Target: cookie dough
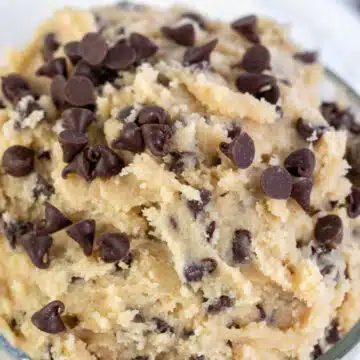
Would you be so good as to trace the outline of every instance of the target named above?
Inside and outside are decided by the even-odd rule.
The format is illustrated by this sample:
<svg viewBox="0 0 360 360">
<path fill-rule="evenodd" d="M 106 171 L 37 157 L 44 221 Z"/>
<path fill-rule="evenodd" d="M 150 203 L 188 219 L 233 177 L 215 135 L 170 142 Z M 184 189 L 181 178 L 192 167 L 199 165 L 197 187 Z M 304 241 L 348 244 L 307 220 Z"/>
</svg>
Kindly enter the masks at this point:
<svg viewBox="0 0 360 360">
<path fill-rule="evenodd" d="M 360 311 L 360 191 L 351 181 L 360 170 L 356 148 L 347 146 L 360 130 L 354 114 L 342 103 L 322 101 L 319 87 L 324 73 L 313 52 L 303 52 L 290 42 L 281 26 L 267 19 L 251 15 L 228 24 L 212 20 L 191 11 L 175 7 L 166 11 L 122 2 L 116 6 L 84 11 L 69 8 L 59 11 L 40 27 L 25 50 L 9 52 L 7 64 L 1 68 L 0 150 L 1 162 L 0 185 L 1 234 L 0 243 L 0 330 L 7 340 L 36 360 L 312 360 L 328 350 L 358 322 Z"/>
</svg>

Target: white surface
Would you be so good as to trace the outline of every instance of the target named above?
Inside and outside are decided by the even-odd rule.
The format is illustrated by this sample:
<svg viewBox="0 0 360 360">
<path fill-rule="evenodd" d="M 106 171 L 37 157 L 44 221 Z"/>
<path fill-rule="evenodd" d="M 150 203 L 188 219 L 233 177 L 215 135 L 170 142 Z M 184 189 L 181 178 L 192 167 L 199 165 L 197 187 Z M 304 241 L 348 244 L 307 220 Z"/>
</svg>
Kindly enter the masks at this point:
<svg viewBox="0 0 360 360">
<path fill-rule="evenodd" d="M 322 62 L 340 76 L 360 94 L 360 68 L 359 64 L 360 54 L 360 13 L 351 12 L 344 6 L 342 1 L 336 0 L 180 0 L 181 3 L 188 4 L 202 12 L 207 13 L 211 16 L 225 20 L 231 20 L 243 14 L 252 12 L 273 17 L 282 23 L 291 25 L 291 32 L 294 39 L 306 48 L 320 50 Z M 51 14 L 54 9 L 67 5 L 86 7 L 108 3 L 108 0 L 0 0 L 0 12 L 1 16 L 0 29 L 0 55 L 5 46 L 21 45 L 30 38 L 32 29 L 42 20 Z M 173 1 L 163 0 L 142 0 L 138 2 L 168 6 Z M 357 351 L 353 351 L 345 360 L 360 360 L 360 346 Z M 4 360 L 1 352 L 0 359 Z"/>
</svg>

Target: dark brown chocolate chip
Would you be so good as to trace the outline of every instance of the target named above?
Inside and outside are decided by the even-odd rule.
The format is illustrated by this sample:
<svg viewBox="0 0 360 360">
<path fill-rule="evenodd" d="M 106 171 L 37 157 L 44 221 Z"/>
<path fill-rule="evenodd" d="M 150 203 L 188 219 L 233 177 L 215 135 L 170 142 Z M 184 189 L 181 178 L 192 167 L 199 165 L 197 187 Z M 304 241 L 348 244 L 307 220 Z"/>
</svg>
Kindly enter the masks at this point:
<svg viewBox="0 0 360 360">
<path fill-rule="evenodd" d="M 81 247 L 85 256 L 91 256 L 93 248 L 94 239 L 95 233 L 95 229 L 96 225 L 94 219 L 87 219 L 78 222 L 69 227 L 66 231 L 67 235 L 77 242 Z"/>
<path fill-rule="evenodd" d="M 195 41 L 195 32 L 194 28 L 192 24 L 185 24 L 177 27 L 171 27 L 165 26 L 161 28 L 162 31 L 165 36 L 180 45 L 187 46 L 193 46 Z"/>
<path fill-rule="evenodd" d="M 193 282 L 200 281 L 204 275 L 205 271 L 204 266 L 204 264 L 200 262 L 193 262 L 189 264 L 184 268 L 184 274 L 186 281 L 191 282 Z"/>
<path fill-rule="evenodd" d="M 134 316 L 133 321 L 133 322 L 138 323 L 145 323 L 145 317 L 139 312 Z"/>
<path fill-rule="evenodd" d="M 15 145 L 6 149 L 3 154 L 2 159 L 2 167 L 5 172 L 10 175 L 16 177 L 20 177 L 28 175 L 34 170 L 34 158 L 35 154 L 33 150 L 23 146 L 19 145 Z"/>
<path fill-rule="evenodd" d="M 170 224 L 174 231 L 175 230 L 177 231 L 179 228 L 178 224 L 176 220 L 173 216 L 170 216 L 169 219 Z"/>
<path fill-rule="evenodd" d="M 215 301 L 207 307 L 207 312 L 210 314 L 217 314 L 233 306 L 234 306 L 235 302 L 234 299 L 230 298 L 229 296 L 223 295 L 216 299 L 215 300 Z"/>
<path fill-rule="evenodd" d="M 272 76 L 263 74 L 249 73 L 245 73 L 239 75 L 236 80 L 236 86 L 239 91 L 243 93 L 248 93 L 254 96 L 258 99 L 264 99 L 272 104 L 276 103 L 280 96 L 279 89 L 276 83 L 276 79 Z"/>
<path fill-rule="evenodd" d="M 4 96 L 7 100 L 13 104 L 17 103 L 21 98 L 27 95 L 33 95 L 29 84 L 25 78 L 20 75 L 15 73 L 12 73 L 8 75 L 1 78 L 2 82 L 2 91 Z"/>
<path fill-rule="evenodd" d="M 341 338 L 340 333 L 338 327 L 339 327 L 339 323 L 336 319 L 332 321 L 329 328 L 327 329 L 326 334 L 326 338 L 325 336 L 326 341 L 330 344 L 334 344 L 338 342 Z"/>
<path fill-rule="evenodd" d="M 199 46 L 194 46 L 190 47 L 186 50 L 184 54 L 183 61 L 184 65 L 187 66 L 201 63 L 205 62 L 209 63 L 210 61 L 210 56 L 212 52 L 215 48 L 219 40 L 215 39 L 211 41 Z"/>
<path fill-rule="evenodd" d="M 23 247 L 28 255 L 33 264 L 40 269 L 47 269 L 50 265 L 50 261 L 49 252 L 52 245 L 53 241 L 52 237 L 47 235 L 39 236 L 33 231 L 30 232 L 25 234 L 20 237 L 19 242 Z"/>
<path fill-rule="evenodd" d="M 130 45 L 136 52 L 137 61 L 139 61 L 147 59 L 152 56 L 157 52 L 158 48 L 158 46 L 151 40 L 147 37 L 141 34 L 135 32 L 130 35 L 129 39 Z"/>
<path fill-rule="evenodd" d="M 318 219 L 315 228 L 314 232 L 315 238 L 317 242 L 328 247 L 334 247 L 342 242 L 343 234 L 343 226 L 341 218 L 337 215 L 331 214 L 333 215 L 328 215 Z"/>
<path fill-rule="evenodd" d="M 236 136 L 231 143 L 228 144 L 223 142 L 220 145 L 220 150 L 228 157 L 232 160 L 235 165 L 242 169 L 248 168 L 252 163 L 254 159 L 255 155 L 255 146 L 253 140 L 246 132 L 242 132 Z"/>
<path fill-rule="evenodd" d="M 66 330 L 64 323 L 60 316 L 65 310 L 65 305 L 60 301 L 55 300 L 51 302 L 37 312 L 34 313 L 31 318 L 31 322 L 40 330 L 49 334 L 56 334 L 62 332 Z"/>
<path fill-rule="evenodd" d="M 104 62 L 105 66 L 110 69 L 119 71 L 120 70 L 125 70 L 135 63 L 136 59 L 136 51 L 124 41 L 121 40 L 110 49 Z"/>
<path fill-rule="evenodd" d="M 305 141 L 309 142 L 313 142 L 319 139 L 326 132 L 328 128 L 324 125 L 314 125 L 306 123 L 301 117 L 297 122 L 297 129 L 298 133 Z"/>
<path fill-rule="evenodd" d="M 65 92 L 66 80 L 62 75 L 58 75 L 53 78 L 50 91 L 52 99 L 55 105 L 59 107 L 64 106 L 66 103 L 65 96 Z"/>
<path fill-rule="evenodd" d="M 49 183 L 46 180 L 43 176 L 39 175 L 38 176 L 35 188 L 33 190 L 33 195 L 35 199 L 38 199 L 40 195 L 42 195 L 46 197 L 48 200 L 55 192 L 55 190 L 53 186 Z"/>
<path fill-rule="evenodd" d="M 172 160 L 169 167 L 169 170 L 173 172 L 178 175 L 179 175 L 188 167 L 195 167 L 197 161 L 196 157 L 196 153 L 192 152 L 173 152 L 171 153 L 172 157 Z"/>
<path fill-rule="evenodd" d="M 294 151 L 288 155 L 289 156 L 285 159 L 284 166 L 288 172 L 292 175 L 296 177 L 311 177 L 315 168 L 315 155 L 310 149 L 306 148 L 302 148 Z"/>
<path fill-rule="evenodd" d="M 169 121 L 169 117 L 166 111 L 161 107 L 154 105 L 146 105 L 139 111 L 138 115 L 137 120 L 140 125 L 151 124 L 167 124 Z"/>
<path fill-rule="evenodd" d="M 63 130 L 59 135 L 58 139 L 63 152 L 63 161 L 68 163 L 72 161 L 75 156 L 82 151 L 82 150 L 88 143 L 88 138 L 85 134 L 81 132 L 77 132 L 70 130 Z"/>
<path fill-rule="evenodd" d="M 60 58 L 52 59 L 50 60 L 37 69 L 36 74 L 38 76 L 43 76 L 51 78 L 55 77 L 57 75 L 61 75 L 65 77 L 66 79 L 67 75 L 67 66 L 66 61 L 64 57 L 58 57 Z"/>
<path fill-rule="evenodd" d="M 80 60 L 75 67 L 72 76 L 82 76 L 86 77 L 96 86 L 100 84 L 99 74 L 98 73 L 99 69 L 97 67 L 96 69 L 91 66 L 86 62 L 84 60 Z"/>
<path fill-rule="evenodd" d="M 195 200 L 191 200 L 187 201 L 187 205 L 194 217 L 196 219 L 199 214 L 203 211 L 205 206 L 211 201 L 211 193 L 209 190 L 203 189 L 201 190 L 200 191 L 200 201 Z"/>
<path fill-rule="evenodd" d="M 197 23 L 200 28 L 204 30 L 206 30 L 206 24 L 204 19 L 203 18 L 203 17 L 196 13 L 192 12 L 186 12 L 182 14 L 181 18 L 187 18 L 192 20 Z"/>
<path fill-rule="evenodd" d="M 209 242 L 211 242 L 212 238 L 216 228 L 216 223 L 215 221 L 211 221 L 206 228 L 206 234 L 208 243 Z"/>
<path fill-rule="evenodd" d="M 157 77 L 157 82 L 165 87 L 169 87 L 170 83 L 171 83 L 171 79 L 169 77 L 162 73 L 159 73 Z"/>
<path fill-rule="evenodd" d="M 351 192 L 346 198 L 347 206 L 347 213 L 350 218 L 355 218 L 359 216 L 360 214 L 360 188 L 356 187 L 352 187 Z"/>
<path fill-rule="evenodd" d="M 89 64 L 93 66 L 97 66 L 101 64 L 104 60 L 108 52 L 108 47 L 106 42 L 102 35 L 98 33 L 94 32 L 90 32 L 85 35 L 81 41 L 79 47 L 79 52 L 83 60 L 84 60 Z"/>
<path fill-rule="evenodd" d="M 352 125 L 355 121 L 354 115 L 347 109 L 341 110 L 336 103 L 332 102 L 323 102 L 320 107 L 321 113 L 328 123 L 336 129 L 350 129 Z"/>
<path fill-rule="evenodd" d="M 72 222 L 59 210 L 54 206 L 48 202 L 45 202 L 45 219 L 42 224 L 39 225 L 36 230 L 36 236 L 42 236 L 51 234 L 61 230 L 68 226 L 72 224 Z"/>
<path fill-rule="evenodd" d="M 79 107 L 83 107 L 89 105 L 93 105 L 95 101 L 94 97 L 94 93 L 95 89 L 93 84 L 87 77 L 83 76 L 74 76 L 69 80 L 67 82 L 65 88 L 65 97 L 66 101 L 70 103 L 71 105 Z"/>
<path fill-rule="evenodd" d="M 108 263 L 119 261 L 123 260 L 128 254 L 130 250 L 130 242 L 128 236 L 124 233 L 113 233 L 105 232 L 100 235 L 98 240 L 100 248 L 100 256 L 102 260 Z"/>
<path fill-rule="evenodd" d="M 200 261 L 203 267 L 205 273 L 211 274 L 212 273 L 216 270 L 217 266 L 217 262 L 215 259 L 209 258 L 204 258 L 200 260 Z"/>
<path fill-rule="evenodd" d="M 40 160 L 51 160 L 51 152 L 48 150 L 41 150 L 38 152 L 37 159 Z"/>
<path fill-rule="evenodd" d="M 258 34 L 257 33 L 257 17 L 254 15 L 250 15 L 243 17 L 236 20 L 232 23 L 231 24 L 232 29 L 234 30 L 243 36 L 249 41 L 253 43 L 260 43 L 260 38 Z"/>
<path fill-rule="evenodd" d="M 89 182 L 96 178 L 97 176 L 106 177 L 110 177 L 118 174 L 124 166 L 124 164 L 120 157 L 106 145 L 99 144 L 86 148 L 73 159 L 63 170 L 62 175 L 65 179 L 71 173 L 75 173 Z"/>
<path fill-rule="evenodd" d="M 81 59 L 80 48 L 80 42 L 78 41 L 71 41 L 73 42 L 68 42 L 68 43 L 64 45 L 64 51 L 66 55 L 72 63 L 74 65 L 78 63 Z"/>
<path fill-rule="evenodd" d="M 291 196 L 304 210 L 305 211 L 309 211 L 310 209 L 310 203 L 311 193 L 313 185 L 313 183 L 312 179 L 306 178 L 300 178 L 293 182 L 292 190 L 291 192 Z"/>
<path fill-rule="evenodd" d="M 126 150 L 131 152 L 140 153 L 144 151 L 145 145 L 143 140 L 142 131 L 140 127 L 134 123 L 126 123 L 119 137 L 112 142 L 112 147 L 116 149 Z"/>
<path fill-rule="evenodd" d="M 313 51 L 306 51 L 302 52 L 299 52 L 294 54 L 294 59 L 298 60 L 303 63 L 306 64 L 313 64 L 317 62 L 318 58 L 318 53 Z"/>
<path fill-rule="evenodd" d="M 249 231 L 245 230 L 238 230 L 235 232 L 235 236 L 232 242 L 232 249 L 233 259 L 234 263 L 238 264 L 242 264 L 249 263 L 251 258 L 251 234 Z"/>
<path fill-rule="evenodd" d="M 159 333 L 174 332 L 174 330 L 168 323 L 161 319 L 156 317 L 152 318 L 152 320 L 155 324 L 156 328 L 156 332 Z"/>
<path fill-rule="evenodd" d="M 245 53 L 242 60 L 242 66 L 245 71 L 252 73 L 260 73 L 265 70 L 270 68 L 270 53 L 266 47 L 261 45 L 257 44 L 248 49 Z"/>
<path fill-rule="evenodd" d="M 264 192 L 268 197 L 276 199 L 281 199 L 285 200 L 289 198 L 291 194 L 292 186 L 292 178 L 288 171 L 284 168 L 277 166 L 271 166 L 266 169 L 262 174 L 261 179 L 261 186 Z"/>
<path fill-rule="evenodd" d="M 193 329 L 189 329 L 185 328 L 183 331 L 183 338 L 188 339 L 190 337 L 195 335 L 195 333 Z"/>
<path fill-rule="evenodd" d="M 91 123 L 96 121 L 95 114 L 91 111 L 87 109 L 81 108 L 70 108 L 62 113 L 62 118 L 64 122 L 64 127 L 69 130 L 76 132 L 86 133 L 88 127 Z"/>
<path fill-rule="evenodd" d="M 1 218 L 0 225 L 0 231 L 4 234 L 8 241 L 10 245 L 13 249 L 16 247 L 20 240 L 21 236 L 30 232 L 33 230 L 33 223 L 29 222 L 19 221 L 5 222 L 3 218 Z"/>
<path fill-rule="evenodd" d="M 145 143 L 151 152 L 155 156 L 162 157 L 167 155 L 170 150 L 170 142 L 172 135 L 171 129 L 168 125 L 162 124 L 146 124 L 141 126 L 143 138 Z"/>
<path fill-rule="evenodd" d="M 136 357 L 131 360 L 147 360 L 151 359 L 147 356 L 136 356 Z"/>
<path fill-rule="evenodd" d="M 313 349 L 313 350 L 310 355 L 311 356 L 311 360 L 315 360 L 319 358 L 323 353 L 323 352 L 319 344 L 316 344 Z"/>
<path fill-rule="evenodd" d="M 256 307 L 258 309 L 259 313 L 259 321 L 263 321 L 266 320 L 267 317 L 266 312 L 262 304 L 257 304 Z"/>
<path fill-rule="evenodd" d="M 128 106 L 126 106 L 119 111 L 116 116 L 117 119 L 120 120 L 124 120 L 131 115 L 131 114 L 134 109 L 134 107 L 130 105 Z"/>
<path fill-rule="evenodd" d="M 54 53 L 56 52 L 60 45 L 56 38 L 56 34 L 54 33 L 49 33 L 44 36 L 43 43 L 42 53 L 44 61 L 50 61 L 48 60 L 52 59 Z"/>
<path fill-rule="evenodd" d="M 191 355 L 189 359 L 190 360 L 205 360 L 205 356 L 203 355 Z"/>
</svg>

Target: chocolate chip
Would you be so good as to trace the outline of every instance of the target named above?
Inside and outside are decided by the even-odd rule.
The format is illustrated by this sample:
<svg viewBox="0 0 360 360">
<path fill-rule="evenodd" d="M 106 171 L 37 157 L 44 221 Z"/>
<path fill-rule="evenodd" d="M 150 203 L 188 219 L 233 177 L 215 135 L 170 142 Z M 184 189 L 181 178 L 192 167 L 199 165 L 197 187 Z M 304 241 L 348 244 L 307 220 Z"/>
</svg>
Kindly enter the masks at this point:
<svg viewBox="0 0 360 360">
<path fill-rule="evenodd" d="M 297 129 L 298 133 L 305 141 L 309 142 L 313 142 L 317 140 L 322 137 L 322 135 L 326 132 L 328 128 L 324 125 L 314 125 L 306 123 L 301 117 L 297 122 Z"/>
<path fill-rule="evenodd" d="M 349 129 L 355 121 L 354 116 L 348 109 L 341 110 L 336 103 L 332 102 L 323 102 L 320 107 L 321 113 L 328 123 L 336 129 Z"/>
<path fill-rule="evenodd" d="M 206 228 L 206 234 L 208 243 L 209 242 L 211 242 L 212 238 L 216 228 L 216 223 L 215 221 L 211 221 Z"/>
<path fill-rule="evenodd" d="M 191 282 L 193 282 L 200 281 L 204 275 L 205 270 L 204 265 L 205 264 L 197 262 L 193 262 L 189 264 L 184 268 L 184 274 L 186 281 Z"/>
<path fill-rule="evenodd" d="M 157 82 L 165 87 L 169 87 L 170 83 L 171 83 L 171 79 L 164 74 L 162 73 L 158 73 L 157 80 Z"/>
<path fill-rule="evenodd" d="M 154 105 L 145 105 L 139 112 L 137 118 L 137 120 L 140 125 L 151 124 L 168 124 L 169 120 L 169 117 L 166 111 L 161 107 Z"/>
<path fill-rule="evenodd" d="M 33 190 L 33 195 L 37 200 L 41 194 L 45 196 L 48 200 L 55 192 L 55 190 L 53 186 L 49 183 L 46 180 L 43 176 L 39 175 L 38 176 L 35 188 Z"/>
<path fill-rule="evenodd" d="M 203 18 L 203 17 L 196 13 L 192 12 L 186 12 L 182 14 L 181 18 L 187 18 L 192 20 L 197 23 L 200 28 L 204 30 L 206 30 L 206 24 L 204 19 Z"/>
<path fill-rule="evenodd" d="M 210 56 L 212 52 L 215 48 L 219 40 L 215 39 L 211 41 L 199 46 L 194 46 L 190 47 L 185 51 L 183 59 L 183 64 L 186 66 L 197 64 L 205 62 L 210 62 Z"/>
<path fill-rule="evenodd" d="M 313 51 L 305 51 L 303 52 L 299 52 L 294 54 L 294 59 L 298 60 L 305 64 L 312 64 L 317 62 L 318 58 L 318 53 Z"/>
<path fill-rule="evenodd" d="M 80 48 L 80 42 L 78 41 L 73 41 L 64 45 L 64 51 L 67 57 L 69 58 L 73 65 L 77 64 L 81 59 Z"/>
<path fill-rule="evenodd" d="M 21 98 L 28 95 L 33 95 L 29 84 L 25 78 L 20 75 L 15 73 L 12 73 L 8 75 L 1 77 L 2 83 L 2 91 L 4 96 L 7 100 L 13 104 L 17 103 Z"/>
<path fill-rule="evenodd" d="M 96 68 L 96 69 L 91 66 L 86 62 L 84 60 L 80 60 L 75 67 L 72 76 L 83 76 L 88 78 L 95 86 L 100 85 L 101 81 L 99 73 L 99 68 Z"/>
<path fill-rule="evenodd" d="M 131 114 L 134 109 L 134 107 L 130 105 L 128 106 L 126 106 L 119 111 L 116 116 L 117 119 L 120 120 L 124 120 L 131 115 Z"/>
<path fill-rule="evenodd" d="M 314 232 L 315 238 L 319 243 L 328 247 L 334 247 L 342 242 L 343 234 L 343 226 L 341 218 L 337 215 L 328 215 L 318 219 L 315 228 Z"/>
<path fill-rule="evenodd" d="M 63 213 L 54 206 L 48 202 L 45 202 L 44 207 L 45 205 L 45 219 L 42 224 L 38 225 L 36 231 L 36 235 L 41 236 L 48 235 L 59 231 L 68 226 L 72 223 Z"/>
<path fill-rule="evenodd" d="M 50 91 L 52 99 L 55 105 L 59 107 L 64 106 L 66 103 L 65 94 L 66 80 L 62 75 L 58 75 L 53 78 Z"/>
<path fill-rule="evenodd" d="M 87 219 L 78 222 L 69 227 L 66 231 L 67 235 L 77 242 L 83 250 L 84 255 L 91 256 L 92 252 L 95 233 L 95 227 L 96 225 L 94 219 Z"/>
<path fill-rule="evenodd" d="M 177 231 L 179 229 L 178 224 L 176 220 L 173 216 L 170 216 L 169 219 L 170 224 L 172 228 L 172 229 Z"/>
<path fill-rule="evenodd" d="M 105 66 L 113 70 L 125 70 L 135 63 L 136 59 L 136 51 L 124 41 L 122 39 L 110 49 L 104 62 Z"/>
<path fill-rule="evenodd" d="M 243 36 L 249 41 L 253 43 L 260 43 L 260 38 L 258 34 L 257 33 L 257 17 L 254 15 L 249 15 L 238 19 L 232 23 L 231 24 L 232 29 L 234 30 Z"/>
<path fill-rule="evenodd" d="M 284 166 L 288 172 L 292 175 L 296 177 L 311 177 L 315 168 L 315 155 L 311 150 L 306 148 L 302 148 L 294 151 L 288 155 L 289 156 L 285 159 Z"/>
<path fill-rule="evenodd" d="M 239 91 L 243 93 L 248 93 L 254 96 L 258 99 L 264 99 L 272 104 L 276 103 L 280 95 L 279 93 L 279 89 L 276 83 L 276 79 L 272 76 L 263 74 L 249 73 L 245 73 L 239 75 L 236 80 L 236 86 Z"/>
<path fill-rule="evenodd" d="M 191 200 L 187 201 L 187 205 L 189 209 L 192 213 L 195 219 L 196 219 L 199 214 L 203 211 L 205 206 L 211 201 L 211 192 L 205 189 L 201 189 L 203 190 L 200 190 L 200 201 L 195 200 Z"/>
<path fill-rule="evenodd" d="M 82 150 L 88 143 L 88 137 L 81 132 L 77 132 L 70 130 L 63 130 L 59 135 L 58 139 L 63 152 L 63 161 L 68 163 L 72 161 L 75 156 L 82 151 Z"/>
<path fill-rule="evenodd" d="M 259 321 L 263 321 L 267 318 L 265 310 L 262 304 L 257 304 L 256 307 L 259 312 Z"/>
<path fill-rule="evenodd" d="M 131 152 L 140 153 L 144 151 L 145 147 L 143 139 L 142 132 L 141 128 L 134 123 L 126 123 L 119 137 L 115 139 L 112 143 L 112 147 L 116 149 L 126 150 Z"/>
<path fill-rule="evenodd" d="M 281 199 L 285 200 L 289 198 L 291 194 L 292 186 L 292 180 L 291 176 L 287 170 L 281 167 L 277 166 L 271 166 L 266 169 L 262 174 L 261 179 L 261 186 L 264 192 L 268 197 L 276 199 Z"/>
<path fill-rule="evenodd" d="M 23 235 L 19 238 L 19 242 L 23 247 L 28 255 L 33 264 L 40 269 L 47 269 L 50 265 L 50 261 L 49 252 L 52 245 L 53 241 L 52 237 L 47 235 L 41 236 L 43 235 L 38 235 L 33 231 L 30 232 Z"/>
<path fill-rule="evenodd" d="M 10 175 L 16 177 L 22 177 L 30 174 L 34 169 L 34 158 L 35 154 L 33 150 L 23 146 L 19 145 L 15 145 L 6 149 L 3 154 L 2 159 L 2 167 L 5 172 Z"/>
<path fill-rule="evenodd" d="M 360 214 L 360 188 L 356 187 L 352 187 L 351 192 L 346 198 L 347 208 L 347 213 L 350 218 L 355 218 L 359 216 Z"/>
<path fill-rule="evenodd" d="M 205 273 L 211 274 L 212 273 L 216 270 L 217 266 L 217 262 L 215 259 L 209 258 L 204 258 L 200 260 L 200 261 L 203 267 Z"/>
<path fill-rule="evenodd" d="M 147 360 L 151 359 L 147 356 L 136 356 L 136 357 L 131 360 Z"/>
<path fill-rule="evenodd" d="M 260 73 L 265 70 L 270 68 L 270 53 L 266 47 L 259 44 L 257 44 L 248 49 L 245 53 L 242 60 L 242 66 L 245 71 L 252 73 Z"/>
<path fill-rule="evenodd" d="M 100 256 L 102 260 L 108 263 L 123 260 L 128 254 L 130 250 L 130 242 L 128 236 L 124 233 L 113 233 L 105 232 L 100 235 L 98 240 L 100 248 Z"/>
<path fill-rule="evenodd" d="M 32 315 L 31 320 L 34 326 L 35 326 L 42 331 L 51 334 L 56 334 L 62 332 L 66 330 L 64 323 L 60 316 L 65 310 L 65 305 L 60 301 L 55 300 L 51 302 L 44 307 L 40 310 Z"/>
<path fill-rule="evenodd" d="M 156 317 L 152 318 L 152 320 L 155 324 L 156 328 L 156 332 L 159 333 L 174 332 L 174 330 L 168 323 L 161 319 Z"/>
<path fill-rule="evenodd" d="M 57 75 L 61 75 L 65 77 L 66 79 L 67 75 L 67 66 L 66 61 L 64 57 L 58 57 L 60 58 L 52 59 L 50 60 L 37 69 L 36 74 L 38 76 L 43 76 L 51 78 L 55 77 Z"/>
<path fill-rule="evenodd" d="M 140 312 L 138 313 L 134 316 L 133 322 L 138 323 L 145 323 L 145 319 L 143 315 Z"/>
<path fill-rule="evenodd" d="M 49 150 L 41 150 L 38 152 L 37 159 L 40 160 L 51 160 L 51 154 Z"/>
<path fill-rule="evenodd" d="M 232 160 L 235 165 L 242 169 L 248 168 L 252 163 L 254 159 L 255 155 L 255 146 L 253 140 L 246 132 L 242 132 L 236 136 L 231 143 L 228 144 L 223 142 L 220 145 L 220 150 L 228 157 Z"/>
<path fill-rule="evenodd" d="M 145 36 L 141 34 L 135 32 L 131 34 L 129 38 L 130 46 L 136 51 L 137 61 L 139 61 L 147 59 L 152 56 L 157 52 L 158 48 L 158 46 L 151 40 Z"/>
<path fill-rule="evenodd" d="M 32 231 L 33 229 L 33 224 L 30 222 L 23 221 L 19 221 L 5 222 L 3 218 L 1 220 L 0 226 L 1 225 L 0 229 L 3 233 L 7 239 L 12 249 L 13 248 L 14 249 L 19 242 L 21 237 L 22 236 Z"/>
<path fill-rule="evenodd" d="M 69 80 L 67 82 L 65 88 L 65 98 L 67 102 L 74 106 L 81 107 L 88 105 L 92 105 L 95 103 L 94 94 L 95 89 L 93 84 L 87 77 L 81 76 L 74 76 Z"/>
<path fill-rule="evenodd" d="M 323 352 L 319 344 L 316 344 L 313 349 L 313 350 L 310 355 L 311 356 L 311 360 L 315 360 L 319 358 L 323 353 Z"/>
<path fill-rule="evenodd" d="M 300 178 L 293 182 L 292 190 L 291 192 L 291 196 L 305 211 L 309 211 L 310 209 L 310 200 L 313 183 L 312 179 L 306 178 Z"/>
<path fill-rule="evenodd" d="M 235 236 L 232 242 L 232 249 L 233 259 L 234 263 L 238 264 L 242 264 L 249 263 L 251 258 L 251 234 L 249 231 L 245 230 L 238 230 L 235 232 Z"/>
<path fill-rule="evenodd" d="M 327 333 L 325 338 L 328 343 L 330 344 L 334 344 L 338 342 L 341 338 L 338 328 L 339 327 L 339 323 L 336 319 L 332 321 L 329 328 L 327 329 Z"/>
<path fill-rule="evenodd" d="M 230 298 L 229 296 L 223 295 L 216 299 L 215 300 L 215 301 L 207 307 L 207 313 L 212 314 L 217 314 L 233 306 L 234 306 L 235 302 L 234 299 Z"/>
<path fill-rule="evenodd" d="M 62 118 L 64 123 L 64 127 L 69 130 L 76 132 L 85 133 L 88 127 L 91 123 L 96 121 L 95 114 L 91 111 L 87 109 L 81 108 L 70 108 L 62 113 Z"/>
<path fill-rule="evenodd" d="M 172 157 L 172 160 L 169 167 L 169 170 L 173 172 L 178 175 L 179 175 L 188 167 L 195 167 L 197 161 L 196 157 L 196 153 L 192 152 L 173 152 L 171 153 Z"/>
<path fill-rule="evenodd" d="M 153 155 L 161 157 L 165 156 L 169 153 L 170 149 L 170 142 L 172 135 L 171 129 L 168 125 L 162 124 L 146 124 L 141 126 L 143 138 L 145 143 Z"/>
<path fill-rule="evenodd" d="M 188 339 L 190 337 L 195 335 L 195 334 L 194 330 L 190 329 L 186 329 L 186 327 L 183 331 L 183 338 Z"/>
<path fill-rule="evenodd" d="M 60 45 L 56 38 L 56 34 L 54 33 L 49 33 L 44 36 L 43 43 L 42 54 L 45 61 L 51 60 L 50 59 L 54 56 L 52 55 L 56 52 Z"/>
<path fill-rule="evenodd" d="M 102 35 L 98 33 L 94 32 L 90 32 L 85 35 L 81 41 L 79 45 L 79 52 L 83 60 L 84 60 L 89 64 L 93 66 L 97 66 L 101 64 L 104 60 L 108 52 L 108 47 L 106 42 Z"/>
<path fill-rule="evenodd" d="M 195 32 L 194 28 L 192 24 L 185 24 L 177 27 L 171 27 L 165 26 L 161 28 L 161 30 L 165 36 L 180 45 L 187 46 L 193 46 L 195 41 Z"/>
</svg>

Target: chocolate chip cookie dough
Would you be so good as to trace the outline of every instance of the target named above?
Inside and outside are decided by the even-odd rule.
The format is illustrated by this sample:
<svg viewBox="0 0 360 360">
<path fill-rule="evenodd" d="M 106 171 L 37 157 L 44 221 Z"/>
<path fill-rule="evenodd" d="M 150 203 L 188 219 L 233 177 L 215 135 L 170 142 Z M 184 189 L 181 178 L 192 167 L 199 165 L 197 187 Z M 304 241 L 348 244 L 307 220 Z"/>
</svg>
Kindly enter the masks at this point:
<svg viewBox="0 0 360 360">
<path fill-rule="evenodd" d="M 25 50 L 10 52 L 7 63 L 1 70 L 0 149 L 1 158 L 0 201 L 2 235 L 0 241 L 0 330 L 7 340 L 27 353 L 34 360 L 260 360 L 316 359 L 350 330 L 360 318 L 360 190 L 351 181 L 360 170 L 356 147 L 351 146 L 360 130 L 354 114 L 341 104 L 321 101 L 319 86 L 323 75 L 315 53 L 299 51 L 288 39 L 283 29 L 272 21 L 252 15 L 225 24 L 177 7 L 164 11 L 139 5 L 124 3 L 90 11 L 63 9 L 40 27 Z"/>
</svg>

